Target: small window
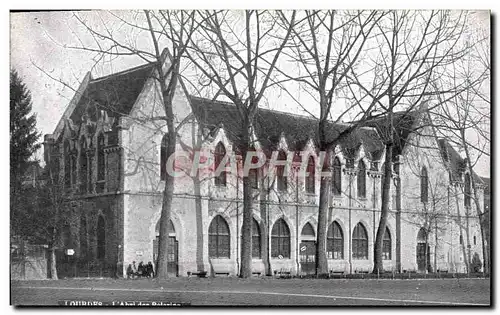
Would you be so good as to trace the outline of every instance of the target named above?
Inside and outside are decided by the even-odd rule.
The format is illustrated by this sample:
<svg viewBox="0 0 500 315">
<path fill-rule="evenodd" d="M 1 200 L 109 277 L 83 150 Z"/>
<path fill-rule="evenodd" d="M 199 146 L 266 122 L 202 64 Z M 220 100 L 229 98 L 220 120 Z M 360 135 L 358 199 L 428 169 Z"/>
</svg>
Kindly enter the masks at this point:
<svg viewBox="0 0 500 315">
<path fill-rule="evenodd" d="M 366 167 L 363 161 L 361 159 L 358 164 L 357 184 L 358 196 L 358 197 L 362 198 L 366 198 Z"/>
<path fill-rule="evenodd" d="M 105 178 L 105 156 L 104 151 L 105 141 L 104 136 L 101 132 L 98 137 L 97 156 L 97 180 L 102 182 Z"/>
<path fill-rule="evenodd" d="M 70 145 L 69 140 L 65 140 L 64 143 L 63 147 L 64 153 L 64 184 L 66 189 L 70 189 L 71 187 L 71 164 Z"/>
<path fill-rule="evenodd" d="M 168 160 L 167 154 L 168 138 L 168 134 L 165 134 L 162 139 L 161 145 L 160 156 L 160 179 L 162 180 L 166 180 L 166 172 L 167 158 Z"/>
<path fill-rule="evenodd" d="M 473 240 L 474 245 L 476 245 L 476 235 L 475 237 L 474 235 Z"/>
<path fill-rule="evenodd" d="M 258 222 L 254 219 L 253 218 L 252 237 L 252 258 L 256 258 L 260 259 L 261 257 L 261 239 L 260 228 Z"/>
<path fill-rule="evenodd" d="M 333 194 L 338 196 L 341 195 L 342 189 L 342 182 L 341 165 L 340 161 L 338 157 L 337 156 L 334 160 L 333 167 L 332 189 Z"/>
<path fill-rule="evenodd" d="M 87 188 L 88 184 L 87 179 L 88 172 L 87 163 L 87 148 L 86 139 L 83 135 L 80 140 L 80 162 L 79 160 L 80 166 L 80 192 L 83 193 L 87 193 Z"/>
<path fill-rule="evenodd" d="M 354 229 L 353 233 L 352 242 L 352 258 L 358 260 L 364 260 L 368 259 L 368 239 L 367 232 L 364 226 L 359 222 Z"/>
<path fill-rule="evenodd" d="M 253 189 L 257 189 L 259 188 L 258 175 L 258 170 L 256 169 L 251 169 L 250 168 L 248 177 L 249 175 L 250 184 Z"/>
<path fill-rule="evenodd" d="M 224 145 L 220 142 L 216 145 L 215 151 L 214 172 L 218 170 L 221 163 L 226 155 L 226 151 Z M 220 186 L 226 186 L 227 180 L 227 176 L 225 171 L 221 171 L 219 174 L 215 174 L 215 185 Z"/>
<path fill-rule="evenodd" d="M 421 171 L 420 185 L 421 189 L 421 202 L 426 203 L 428 202 L 428 175 L 426 167 L 423 167 Z"/>
<path fill-rule="evenodd" d="M 285 173 L 285 166 L 283 165 L 278 165 L 277 167 L 276 165 L 277 185 L 277 190 L 281 192 L 283 192 L 287 191 L 288 186 L 287 185 L 287 177 Z M 281 150 L 278 155 L 278 161 L 286 161 L 287 159 L 285 153 Z"/>
<path fill-rule="evenodd" d="M 290 231 L 285 221 L 281 218 L 281 219 L 277 220 L 273 226 L 271 236 L 271 256 L 274 258 L 290 258 Z"/>
<path fill-rule="evenodd" d="M 344 259 L 344 242 L 343 233 L 341 228 L 338 222 L 334 221 L 328 228 L 327 237 L 327 259 L 335 259 L 337 260 Z"/>
<path fill-rule="evenodd" d="M 459 237 L 459 242 L 462 246 L 463 242 L 463 237 L 461 234 Z"/>
<path fill-rule="evenodd" d="M 308 162 L 307 168 L 306 187 L 306 192 L 309 193 L 314 194 L 315 192 L 315 165 L 314 158 L 310 155 Z"/>
<path fill-rule="evenodd" d="M 465 175 L 464 198 L 464 206 L 468 208 L 472 207 L 471 206 L 471 179 L 469 174 L 467 174 Z"/>
<path fill-rule="evenodd" d="M 392 250 L 391 235 L 389 229 L 386 227 L 384 236 L 383 241 L 383 247 L 382 256 L 384 260 L 391 260 L 392 254 Z"/>
</svg>

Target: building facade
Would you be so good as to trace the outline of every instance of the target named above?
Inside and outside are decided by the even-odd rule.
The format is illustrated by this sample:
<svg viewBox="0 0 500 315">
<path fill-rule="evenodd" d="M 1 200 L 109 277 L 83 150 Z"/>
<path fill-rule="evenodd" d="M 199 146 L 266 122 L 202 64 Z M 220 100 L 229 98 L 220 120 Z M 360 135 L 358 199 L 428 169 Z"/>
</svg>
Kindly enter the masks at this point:
<svg viewBox="0 0 500 315">
<path fill-rule="evenodd" d="M 158 87 L 154 78 L 154 65 L 145 65 L 94 80 L 89 72 L 82 82 L 53 133 L 44 137 L 45 156 L 58 170 L 59 180 L 72 204 L 63 247 L 74 249 L 76 258 L 85 261 L 102 261 L 119 275 L 124 275 L 129 263 L 155 261 L 164 183 L 163 173 L 169 162 L 165 152 L 167 126 L 159 117 L 164 116 Z M 459 154 L 445 140 L 436 138 L 433 128 L 425 125 L 430 118 L 423 105 L 417 111 L 395 114 L 394 122 L 397 143 L 394 148 L 390 212 L 383 244 L 384 269 L 391 271 L 434 271 L 465 272 L 465 259 L 477 253 L 482 261 L 481 237 L 478 217 L 468 189 L 474 184 L 482 192 L 482 182 L 477 175 L 468 173 Z M 214 176 L 214 170 L 227 154 L 237 166 L 241 164 L 239 129 L 241 125 L 234 105 L 191 96 L 180 83 L 173 102 L 177 132 L 175 167 L 180 175 L 176 178 L 170 224 L 168 269 L 173 274 L 181 276 L 203 271 L 213 274 L 237 275 L 240 265 L 243 200 L 242 180 L 237 171 Z M 291 167 L 270 170 L 268 162 L 251 175 L 253 179 L 254 216 L 252 236 L 253 272 L 263 274 L 282 271 L 294 274 L 314 273 L 320 179 L 323 169 L 316 143 L 315 121 L 311 118 L 260 108 L 252 130 L 255 148 L 270 159 L 275 151 L 279 160 L 291 159 Z M 330 156 L 331 188 L 328 219 L 327 255 L 329 271 L 347 273 L 369 272 L 373 267 L 374 241 L 380 215 L 382 170 L 385 159 L 385 146 L 380 135 L 384 129 L 385 119 L 372 119 L 364 126 L 353 130 L 348 137 L 338 143 Z M 186 171 L 190 158 L 198 154 L 215 158 L 196 174 Z M 353 124 L 331 124 L 331 140 Z M 301 166 L 307 169 L 307 176 L 295 176 Z M 422 125 L 418 133 L 411 131 Z"/>
</svg>

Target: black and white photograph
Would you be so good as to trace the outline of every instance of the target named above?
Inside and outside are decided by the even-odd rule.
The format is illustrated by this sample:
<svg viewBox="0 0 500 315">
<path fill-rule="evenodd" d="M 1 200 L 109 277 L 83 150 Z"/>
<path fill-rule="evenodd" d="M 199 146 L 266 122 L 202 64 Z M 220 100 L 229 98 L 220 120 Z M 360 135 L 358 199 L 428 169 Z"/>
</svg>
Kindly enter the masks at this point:
<svg viewBox="0 0 500 315">
<path fill-rule="evenodd" d="M 491 10 L 343 9 L 204 9 L 200 2 L 198 9 L 59 10 L 9 11 L 10 154 L 9 239 L 10 307 L 115 308 L 264 307 L 317 306 L 479 307 L 493 307 L 490 198 L 493 175 L 491 161 L 491 56 L 493 16 Z"/>
</svg>

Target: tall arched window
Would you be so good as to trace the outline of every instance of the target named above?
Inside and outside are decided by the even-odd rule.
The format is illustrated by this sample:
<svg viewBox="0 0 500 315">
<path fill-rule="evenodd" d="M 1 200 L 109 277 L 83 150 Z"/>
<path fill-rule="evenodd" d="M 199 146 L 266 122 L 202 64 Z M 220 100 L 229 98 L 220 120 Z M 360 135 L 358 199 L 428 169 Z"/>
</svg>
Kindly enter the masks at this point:
<svg viewBox="0 0 500 315">
<path fill-rule="evenodd" d="M 314 159 L 311 155 L 308 160 L 307 169 L 306 186 L 306 192 L 309 193 L 315 193 L 315 164 Z"/>
<path fill-rule="evenodd" d="M 283 165 L 278 165 L 276 166 L 277 180 L 277 190 L 280 191 L 287 191 L 288 186 L 287 185 L 287 177 L 285 173 L 285 166 Z M 285 152 L 281 151 L 279 151 L 277 160 L 281 162 L 287 160 L 287 158 Z"/>
<path fill-rule="evenodd" d="M 284 220 L 280 217 L 273 226 L 271 236 L 271 256 L 274 258 L 290 258 L 290 231 L 288 226 Z"/>
<path fill-rule="evenodd" d="M 166 180 L 166 171 L 167 159 L 168 159 L 167 155 L 168 135 L 169 134 L 165 134 L 162 139 L 161 143 L 160 158 L 160 179 L 162 180 Z"/>
<path fill-rule="evenodd" d="M 104 217 L 100 214 L 98 218 L 97 231 L 97 258 L 101 260 L 105 259 L 106 253 L 105 255 L 106 249 L 106 229 Z"/>
<path fill-rule="evenodd" d="M 343 233 L 341 228 L 338 222 L 334 221 L 328 228 L 327 237 L 327 259 L 344 259 L 344 242 Z"/>
<path fill-rule="evenodd" d="M 471 179 L 469 174 L 465 174 L 465 178 L 464 197 L 464 206 L 470 208 L 471 206 Z"/>
<path fill-rule="evenodd" d="M 428 202 L 428 175 L 426 167 L 424 165 L 421 170 L 420 182 L 421 194 L 421 202 L 426 203 Z"/>
<path fill-rule="evenodd" d="M 69 140 L 65 139 L 63 146 L 64 156 L 64 185 L 66 189 L 70 189 L 71 187 L 71 164 L 70 145 Z"/>
<path fill-rule="evenodd" d="M 365 164 L 361 159 L 358 164 L 357 184 L 357 191 L 358 197 L 365 198 L 366 196 L 366 168 Z"/>
<path fill-rule="evenodd" d="M 338 196 L 341 195 L 342 189 L 342 182 L 341 165 L 340 161 L 338 157 L 335 157 L 333 164 L 332 188 L 332 190 L 333 194 Z"/>
<path fill-rule="evenodd" d="M 383 242 L 382 256 L 384 260 L 391 260 L 392 254 L 392 250 L 391 235 L 389 229 L 386 227 L 384 235 Z"/>
<path fill-rule="evenodd" d="M 86 140 L 85 136 L 82 136 L 80 140 L 80 162 L 79 160 L 80 166 L 80 192 L 82 193 L 86 193 L 87 191 L 87 174 L 88 170 L 87 165 L 87 149 Z"/>
<path fill-rule="evenodd" d="M 209 258 L 230 258 L 230 237 L 229 228 L 227 223 L 225 219 L 221 216 L 217 214 L 212 221 L 209 228 Z"/>
<path fill-rule="evenodd" d="M 367 232 L 364 226 L 359 222 L 355 227 L 353 231 L 352 242 L 352 258 L 359 260 L 364 260 L 368 259 L 368 239 Z"/>
<path fill-rule="evenodd" d="M 97 180 L 100 181 L 104 181 L 105 179 L 105 162 L 104 157 L 105 159 L 104 151 L 105 141 L 104 136 L 101 132 L 98 136 L 97 141 Z"/>
<path fill-rule="evenodd" d="M 87 228 L 86 219 L 84 215 L 81 215 L 80 222 L 80 258 L 86 258 L 87 256 L 88 245 L 87 238 Z"/>
<path fill-rule="evenodd" d="M 218 170 L 220 165 L 226 154 L 226 151 L 224 146 L 220 141 L 215 148 L 214 165 L 214 173 Z M 227 172 L 223 171 L 218 174 L 216 172 L 215 177 L 215 185 L 222 186 L 226 186 L 226 182 L 227 178 L 226 173 Z"/>
<path fill-rule="evenodd" d="M 253 218 L 252 237 L 252 257 L 255 258 L 261 258 L 261 239 L 260 228 L 258 222 L 254 219 Z"/>
</svg>

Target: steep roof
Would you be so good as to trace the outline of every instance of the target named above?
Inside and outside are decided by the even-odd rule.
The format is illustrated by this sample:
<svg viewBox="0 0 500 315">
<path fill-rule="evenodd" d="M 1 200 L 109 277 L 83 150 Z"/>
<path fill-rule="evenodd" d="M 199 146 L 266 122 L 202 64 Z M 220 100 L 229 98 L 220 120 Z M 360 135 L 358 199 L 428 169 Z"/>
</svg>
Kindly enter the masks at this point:
<svg viewBox="0 0 500 315">
<path fill-rule="evenodd" d="M 266 151 L 274 151 L 278 146 L 281 135 L 285 136 L 290 151 L 301 151 L 311 138 L 318 145 L 318 135 L 317 120 L 309 117 L 266 109 L 259 109 L 256 115 L 254 125 L 257 138 Z M 223 125 L 229 139 L 240 149 L 241 143 L 241 130 L 242 122 L 236 107 L 230 103 L 190 96 L 191 104 L 195 115 L 201 124 L 211 129 Z M 384 147 L 376 131 L 372 128 L 356 128 L 339 142 L 347 153 L 357 150 L 361 144 L 368 154 L 372 154 L 375 159 L 380 158 Z M 349 129 L 353 125 L 330 122 L 326 137 L 328 141 L 334 142 L 342 132 Z"/>
<path fill-rule="evenodd" d="M 108 116 L 113 117 L 117 117 L 129 114 L 136 100 L 143 88 L 146 81 L 151 74 L 155 63 L 146 64 L 120 72 L 103 77 L 91 80 L 81 98 L 70 117 L 74 123 L 80 121 L 85 113 L 91 117 L 95 117 L 97 110 L 104 110 L 108 112 Z"/>
<path fill-rule="evenodd" d="M 452 145 L 445 139 L 440 138 L 442 139 L 438 139 L 438 142 L 441 154 L 448 167 L 452 181 L 462 181 L 462 176 L 466 170 L 467 165 L 466 163 L 466 159 L 462 158 Z M 472 177 L 474 183 L 483 184 L 485 183 L 480 176 L 473 172 Z"/>
</svg>

